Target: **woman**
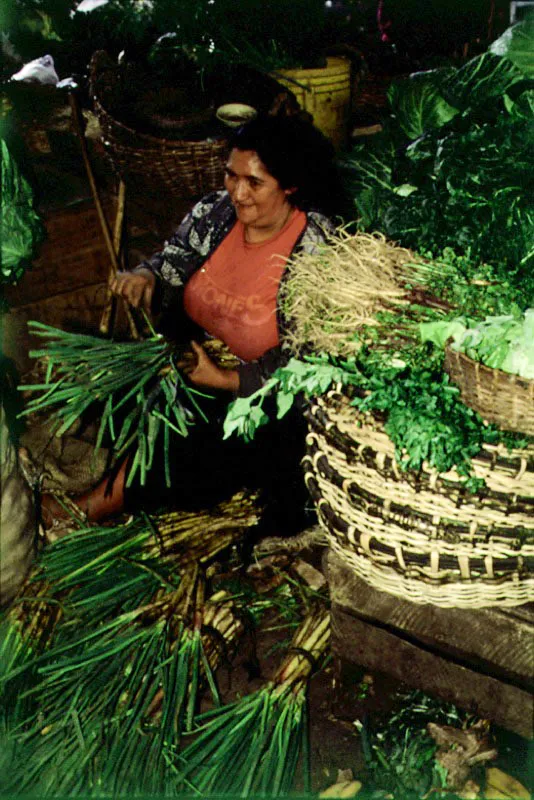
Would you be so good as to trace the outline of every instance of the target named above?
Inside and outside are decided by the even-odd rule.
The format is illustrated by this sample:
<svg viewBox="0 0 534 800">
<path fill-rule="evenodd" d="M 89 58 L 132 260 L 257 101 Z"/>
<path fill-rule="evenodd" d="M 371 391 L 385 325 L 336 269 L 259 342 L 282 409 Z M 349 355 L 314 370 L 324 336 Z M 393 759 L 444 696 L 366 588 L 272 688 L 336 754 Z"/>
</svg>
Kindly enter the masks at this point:
<svg viewBox="0 0 534 800">
<path fill-rule="evenodd" d="M 266 117 L 249 123 L 234 134 L 226 167 L 224 191 L 209 194 L 194 207 L 160 252 L 131 272 L 119 274 L 111 283 L 111 290 L 137 308 L 160 314 L 165 335 L 190 338 L 197 363 L 187 372 L 190 383 L 215 394 L 215 401 L 205 400 L 209 422 L 192 426 L 190 436 L 178 443 L 170 496 L 160 475 L 152 471 L 147 486 L 125 490 L 128 461 L 123 462 L 115 476 L 76 502 L 94 522 L 125 508 L 158 506 L 172 501 L 181 507 L 207 506 L 244 487 L 262 488 L 283 508 L 286 521 L 305 496 L 296 468 L 303 453 L 304 422 L 294 414 L 260 432 L 251 444 L 234 438 L 222 441 L 222 422 L 231 395 L 250 396 L 284 360 L 284 334 L 288 324 L 281 305 L 288 257 L 298 250 L 313 252 L 334 227 L 324 211 L 331 212 L 339 194 L 331 144 L 311 124 L 295 118 Z M 235 370 L 220 369 L 207 355 L 201 344 L 206 335 L 221 339 L 241 361 Z M 284 507 L 292 494 L 295 501 Z"/>
</svg>

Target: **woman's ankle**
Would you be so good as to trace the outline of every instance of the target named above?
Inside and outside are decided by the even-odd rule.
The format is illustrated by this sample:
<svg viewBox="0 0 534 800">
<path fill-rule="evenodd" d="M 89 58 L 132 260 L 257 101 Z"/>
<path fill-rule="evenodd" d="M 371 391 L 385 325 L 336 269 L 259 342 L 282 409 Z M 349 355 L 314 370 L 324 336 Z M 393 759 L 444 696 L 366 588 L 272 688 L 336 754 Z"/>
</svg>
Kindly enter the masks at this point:
<svg viewBox="0 0 534 800">
<path fill-rule="evenodd" d="M 79 504 L 77 499 L 64 495 L 57 494 L 53 492 L 42 493 L 40 500 L 40 512 L 42 523 L 46 529 L 50 528 L 59 522 L 63 522 L 73 518 L 81 520 L 86 518 L 86 510 L 83 504 Z"/>
</svg>

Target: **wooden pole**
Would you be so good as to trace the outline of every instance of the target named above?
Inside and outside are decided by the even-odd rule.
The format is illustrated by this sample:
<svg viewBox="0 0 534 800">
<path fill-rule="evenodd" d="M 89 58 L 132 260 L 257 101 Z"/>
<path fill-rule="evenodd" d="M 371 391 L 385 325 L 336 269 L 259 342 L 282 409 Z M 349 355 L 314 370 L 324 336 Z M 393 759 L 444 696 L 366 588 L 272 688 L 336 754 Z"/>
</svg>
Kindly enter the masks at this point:
<svg viewBox="0 0 534 800">
<path fill-rule="evenodd" d="M 117 208 L 114 227 L 113 240 L 113 248 L 119 262 L 122 264 L 121 250 L 125 208 L 125 202 L 126 194 L 124 181 L 122 179 L 119 184 L 117 203 Z M 99 327 L 100 332 L 105 335 L 109 335 L 110 324 L 116 310 L 116 298 L 108 291 L 108 299 L 102 315 Z M 116 274 L 112 265 L 111 275 Z M 129 311 L 126 303 L 124 303 L 126 309 Z M 127 322 L 131 323 L 129 317 Z"/>
<path fill-rule="evenodd" d="M 111 263 L 111 275 L 116 275 L 120 268 L 118 254 L 115 248 L 99 194 L 89 157 L 84 131 L 84 121 L 75 91 L 70 91 L 69 100 L 75 132 L 80 142 L 83 159 L 100 225 Z M 125 191 L 123 187 L 122 208 L 120 198 L 118 211 L 119 225 L 115 224 L 115 232 L 119 242 L 122 236 L 122 228 L 124 217 L 124 207 Z M 124 304 L 132 338 L 139 339 L 139 333 L 128 304 Z M 104 310 L 104 318 L 107 314 L 109 328 L 109 320 L 111 316 L 112 303 L 108 303 L 108 307 Z M 106 334 L 108 330 L 102 330 L 102 321 L 100 330 Z M 121 190 L 119 186 L 119 194 Z"/>
</svg>

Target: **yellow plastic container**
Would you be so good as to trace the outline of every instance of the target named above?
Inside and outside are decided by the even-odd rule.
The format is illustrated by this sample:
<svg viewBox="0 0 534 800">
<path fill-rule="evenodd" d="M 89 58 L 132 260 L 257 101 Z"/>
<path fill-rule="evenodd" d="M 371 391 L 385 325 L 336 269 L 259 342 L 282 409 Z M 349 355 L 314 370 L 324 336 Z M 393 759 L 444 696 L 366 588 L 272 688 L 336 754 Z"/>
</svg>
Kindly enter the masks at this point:
<svg viewBox="0 0 534 800">
<path fill-rule="evenodd" d="M 280 70 L 273 74 L 274 78 L 293 92 L 301 108 L 312 115 L 314 123 L 325 135 L 329 137 L 338 149 L 347 142 L 351 96 L 351 61 L 342 57 L 328 57 L 326 67 L 315 69 L 292 69 Z"/>
</svg>

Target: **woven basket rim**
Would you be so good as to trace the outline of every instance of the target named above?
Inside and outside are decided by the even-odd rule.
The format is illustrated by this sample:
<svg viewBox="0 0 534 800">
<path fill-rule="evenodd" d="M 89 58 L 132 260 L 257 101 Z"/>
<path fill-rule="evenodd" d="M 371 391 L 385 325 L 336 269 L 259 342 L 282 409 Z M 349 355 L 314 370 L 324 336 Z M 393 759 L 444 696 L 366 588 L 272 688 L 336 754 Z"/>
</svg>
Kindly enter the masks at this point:
<svg viewBox="0 0 534 800">
<path fill-rule="evenodd" d="M 478 413 L 487 421 L 496 425 L 503 430 L 510 430 L 534 437 L 534 380 L 520 376 L 483 364 L 449 345 L 445 349 L 444 369 L 452 381 L 459 389 L 463 403 Z"/>
<path fill-rule="evenodd" d="M 306 416 L 313 412 L 314 408 L 322 409 L 325 405 L 327 409 L 337 406 L 337 411 L 342 407 L 346 410 L 350 409 L 354 417 L 355 431 L 367 422 L 375 427 L 389 439 L 384 430 L 385 420 L 380 416 L 380 412 L 375 412 L 368 410 L 362 411 L 350 405 L 350 396 L 347 390 L 351 388 L 339 385 L 335 388 L 330 390 L 325 394 L 310 398 Z M 534 438 L 523 448 L 514 447 L 509 448 L 501 443 L 494 444 L 485 443 L 479 452 L 472 457 L 472 459 L 483 458 L 488 454 L 494 454 L 495 458 L 508 460 L 516 458 L 526 458 L 530 459 L 534 457 Z M 422 467 L 433 473 L 435 469 Z M 392 442 L 392 452 L 395 447 Z"/>
<path fill-rule="evenodd" d="M 451 356 L 465 362 L 474 369 L 478 369 L 479 373 L 483 375 L 492 376 L 497 375 L 500 382 L 521 387 L 530 390 L 534 385 L 534 379 L 527 378 L 495 368 L 489 366 L 472 358 L 462 351 L 456 350 L 450 345 L 446 345 L 445 351 Z"/>
<path fill-rule="evenodd" d="M 181 138 L 174 138 L 170 139 L 162 136 L 156 136 L 130 127 L 113 116 L 111 112 L 107 110 L 98 97 L 94 94 L 93 98 L 95 109 L 100 122 L 102 123 L 102 117 L 109 119 L 109 122 L 124 133 L 136 139 L 146 142 L 152 146 L 154 150 L 162 149 L 167 146 L 170 149 L 185 145 L 189 146 L 197 144 L 199 145 L 208 143 L 215 146 L 224 144 L 228 141 L 223 135 L 207 139 Z"/>
<path fill-rule="evenodd" d="M 156 149 L 178 147 L 182 144 L 191 145 L 208 143 L 216 146 L 227 142 L 225 135 L 215 136 L 208 139 L 176 138 L 169 139 L 164 136 L 156 136 L 131 127 L 117 119 L 106 105 L 104 93 L 100 91 L 98 86 L 99 72 L 99 61 L 109 57 L 105 51 L 96 51 L 91 58 L 90 67 L 90 90 L 96 113 L 101 123 L 113 125 L 120 131 L 134 139 L 140 140 L 149 144 Z M 110 64 L 108 69 L 112 69 L 115 65 Z M 195 119 L 196 115 L 192 115 L 190 119 Z"/>
</svg>

